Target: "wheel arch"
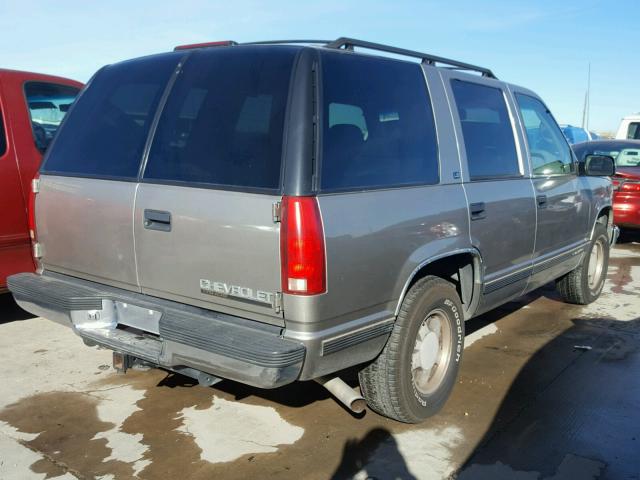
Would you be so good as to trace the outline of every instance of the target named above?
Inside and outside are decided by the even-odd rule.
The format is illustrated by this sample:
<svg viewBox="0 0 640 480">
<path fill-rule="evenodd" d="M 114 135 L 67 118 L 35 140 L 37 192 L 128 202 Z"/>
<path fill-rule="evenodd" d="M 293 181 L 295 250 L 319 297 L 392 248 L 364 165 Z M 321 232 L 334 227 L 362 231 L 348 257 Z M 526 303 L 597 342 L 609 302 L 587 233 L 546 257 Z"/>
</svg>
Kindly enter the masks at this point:
<svg viewBox="0 0 640 480">
<path fill-rule="evenodd" d="M 478 250 L 473 248 L 465 248 L 429 258 L 418 264 L 406 280 L 397 303 L 395 314 L 397 316 L 403 301 L 410 288 L 419 280 L 428 275 L 437 276 L 454 284 L 462 302 L 464 311 L 465 321 L 472 317 L 479 303 L 482 283 L 482 258 Z"/>
<path fill-rule="evenodd" d="M 595 231 L 596 225 L 600 223 L 604 225 L 608 229 L 613 226 L 613 210 L 611 205 L 607 205 L 599 208 L 598 213 L 595 217 L 595 219 L 591 228 L 590 239 L 594 239 L 593 238 Z"/>
</svg>

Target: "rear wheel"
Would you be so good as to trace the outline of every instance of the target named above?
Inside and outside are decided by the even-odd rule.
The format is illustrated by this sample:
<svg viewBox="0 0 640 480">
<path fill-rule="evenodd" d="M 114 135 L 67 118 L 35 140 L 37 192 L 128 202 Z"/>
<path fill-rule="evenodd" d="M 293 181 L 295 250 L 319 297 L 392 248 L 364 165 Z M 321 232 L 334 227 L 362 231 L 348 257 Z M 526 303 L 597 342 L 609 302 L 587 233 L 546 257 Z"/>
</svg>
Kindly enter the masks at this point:
<svg viewBox="0 0 640 480">
<path fill-rule="evenodd" d="M 451 283 L 437 277 L 428 276 L 418 281 L 407 293 L 390 337 L 383 351 L 375 361 L 360 371 L 359 376 L 362 392 L 370 408 L 383 415 L 407 423 L 417 423 L 438 412 L 446 401 L 455 383 L 463 349 L 464 325 L 461 303 L 456 290 Z"/>
<path fill-rule="evenodd" d="M 610 245 L 606 226 L 598 222 L 595 227 L 593 238 L 589 248 L 580 264 L 574 270 L 557 280 L 556 285 L 559 292 L 566 302 L 575 304 L 584 305 L 591 303 L 597 299 L 601 293 L 607 276 Z"/>
</svg>

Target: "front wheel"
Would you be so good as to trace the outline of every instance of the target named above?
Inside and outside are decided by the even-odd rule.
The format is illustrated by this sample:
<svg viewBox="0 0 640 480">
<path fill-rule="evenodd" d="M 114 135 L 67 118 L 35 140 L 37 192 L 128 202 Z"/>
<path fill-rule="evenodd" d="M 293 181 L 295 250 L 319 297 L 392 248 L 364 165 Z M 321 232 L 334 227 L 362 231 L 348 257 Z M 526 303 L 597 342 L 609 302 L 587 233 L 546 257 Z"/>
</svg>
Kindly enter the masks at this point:
<svg viewBox="0 0 640 480">
<path fill-rule="evenodd" d="M 573 270 L 556 281 L 557 290 L 566 302 L 581 305 L 586 305 L 597 300 L 603 289 L 607 274 L 610 249 L 609 237 L 606 226 L 601 223 L 597 223 L 594 230 L 594 235 L 588 250 L 580 264 Z"/>
<path fill-rule="evenodd" d="M 464 322 L 461 303 L 455 287 L 449 282 L 437 277 L 427 276 L 416 283 L 407 293 L 387 344 L 378 358 L 359 372 L 360 386 L 370 408 L 383 415 L 405 423 L 418 423 L 438 412 L 447 400 L 455 383 L 463 350 Z"/>
</svg>

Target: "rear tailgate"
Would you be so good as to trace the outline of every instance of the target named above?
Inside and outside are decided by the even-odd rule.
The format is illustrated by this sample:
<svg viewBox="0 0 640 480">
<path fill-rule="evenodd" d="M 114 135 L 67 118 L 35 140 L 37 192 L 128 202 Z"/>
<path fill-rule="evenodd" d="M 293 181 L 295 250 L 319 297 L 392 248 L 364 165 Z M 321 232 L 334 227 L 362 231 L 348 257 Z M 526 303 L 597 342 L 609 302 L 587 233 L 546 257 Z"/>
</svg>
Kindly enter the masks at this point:
<svg viewBox="0 0 640 480">
<path fill-rule="evenodd" d="M 176 186 L 141 184 L 138 191 L 134 224 L 140 283 L 144 293 L 202 307 L 282 325 L 282 315 L 277 307 L 277 293 L 280 289 L 279 227 L 272 219 L 272 205 L 280 199 L 274 196 Z M 170 214 L 170 230 L 163 227 L 156 229 L 145 220 L 145 210 Z"/>
<path fill-rule="evenodd" d="M 273 219 L 273 206 L 281 197 L 283 135 L 291 72 L 298 49 L 291 47 L 237 46 L 194 50 L 186 61 L 172 88 L 157 125 L 135 202 L 134 229 L 139 280 L 143 293 L 283 326 L 283 315 L 278 304 L 280 286 L 279 225 Z"/>
<path fill-rule="evenodd" d="M 39 192 L 36 196 L 35 209 L 37 234 L 42 253 L 41 263 L 45 269 L 131 290 L 139 290 L 136 267 L 133 232 L 133 211 L 139 171 L 144 148 L 155 112 L 169 79 L 174 71 L 182 54 L 170 53 L 107 66 L 98 73 L 78 98 L 65 119 L 45 158 L 41 171 Z"/>
<path fill-rule="evenodd" d="M 42 265 L 46 269 L 130 290 L 138 290 L 135 263 L 132 217 L 135 183 L 59 176 L 41 175 L 36 205 L 38 243 L 42 246 Z"/>
</svg>

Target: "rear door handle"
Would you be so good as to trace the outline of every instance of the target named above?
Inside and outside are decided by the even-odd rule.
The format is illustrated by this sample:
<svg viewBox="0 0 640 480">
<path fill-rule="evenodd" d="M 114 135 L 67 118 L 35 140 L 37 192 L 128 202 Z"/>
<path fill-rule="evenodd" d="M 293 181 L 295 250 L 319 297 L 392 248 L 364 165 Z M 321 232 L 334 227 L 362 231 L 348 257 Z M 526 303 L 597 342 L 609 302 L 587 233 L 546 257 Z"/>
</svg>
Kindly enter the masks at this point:
<svg viewBox="0 0 640 480">
<path fill-rule="evenodd" d="M 479 202 L 475 203 L 471 203 L 469 206 L 471 220 L 477 220 L 482 219 L 486 217 L 485 204 L 484 202 Z"/>
<path fill-rule="evenodd" d="M 537 206 L 539 209 L 543 209 L 547 207 L 547 196 L 545 195 L 538 195 L 536 198 Z"/>
<path fill-rule="evenodd" d="M 166 211 L 162 211 L 146 209 L 144 211 L 144 226 L 146 229 L 162 231 L 167 232 L 171 232 L 171 213 Z"/>
</svg>

